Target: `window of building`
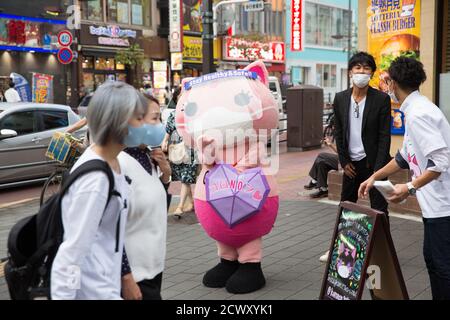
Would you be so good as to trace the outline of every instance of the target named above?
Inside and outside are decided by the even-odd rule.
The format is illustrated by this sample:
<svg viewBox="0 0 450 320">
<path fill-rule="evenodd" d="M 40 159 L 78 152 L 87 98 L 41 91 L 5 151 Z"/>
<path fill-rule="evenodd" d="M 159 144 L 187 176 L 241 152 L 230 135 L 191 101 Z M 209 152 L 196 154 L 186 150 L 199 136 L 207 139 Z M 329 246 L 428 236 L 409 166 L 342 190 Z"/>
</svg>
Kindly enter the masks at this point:
<svg viewBox="0 0 450 320">
<path fill-rule="evenodd" d="M 295 85 L 302 84 L 306 84 L 307 82 L 307 69 L 309 68 L 303 67 L 293 67 L 291 71 L 291 83 Z"/>
<path fill-rule="evenodd" d="M 133 25 L 146 26 L 150 26 L 151 11 L 150 4 L 150 0 L 131 0 L 131 17 L 132 23 Z"/>
<path fill-rule="evenodd" d="M 305 43 L 308 45 L 313 45 L 331 47 L 345 48 L 347 45 L 347 41 L 345 37 L 348 35 L 349 21 L 349 11 L 343 9 L 326 6 L 314 3 L 306 2 L 305 13 Z M 341 39 L 334 39 L 334 36 L 341 36 Z"/>
<path fill-rule="evenodd" d="M 331 12 L 330 7 L 320 6 L 319 7 L 319 15 L 318 36 L 318 44 L 324 46 L 331 46 L 332 44 L 331 24 Z"/>
<path fill-rule="evenodd" d="M 316 67 L 316 76 L 317 82 L 316 80 L 317 85 L 323 88 L 335 88 L 336 86 L 336 65 L 322 64 L 317 64 Z"/>
<path fill-rule="evenodd" d="M 107 18 L 109 22 L 115 22 L 125 24 L 129 24 L 129 4 L 128 0 L 108 0 L 107 3 Z"/>
<path fill-rule="evenodd" d="M 95 69 L 98 70 L 114 70 L 114 64 L 115 62 L 113 58 L 110 58 L 98 57 L 95 62 Z"/>
<path fill-rule="evenodd" d="M 308 44 L 313 44 L 313 45 L 317 43 L 317 4 L 307 3 L 305 10 L 305 43 Z"/>
<path fill-rule="evenodd" d="M 37 112 L 39 113 L 42 125 L 42 129 L 43 131 L 55 129 L 64 127 L 68 126 L 68 116 L 67 112 L 63 111 L 45 110 L 41 110 Z"/>
<path fill-rule="evenodd" d="M 89 1 L 81 1 L 81 11 L 82 19 L 88 20 L 103 21 L 103 0 L 91 0 Z"/>
<path fill-rule="evenodd" d="M 82 64 L 82 68 L 85 69 L 93 69 L 94 67 L 94 58 L 90 56 L 86 56 L 83 61 Z"/>
</svg>

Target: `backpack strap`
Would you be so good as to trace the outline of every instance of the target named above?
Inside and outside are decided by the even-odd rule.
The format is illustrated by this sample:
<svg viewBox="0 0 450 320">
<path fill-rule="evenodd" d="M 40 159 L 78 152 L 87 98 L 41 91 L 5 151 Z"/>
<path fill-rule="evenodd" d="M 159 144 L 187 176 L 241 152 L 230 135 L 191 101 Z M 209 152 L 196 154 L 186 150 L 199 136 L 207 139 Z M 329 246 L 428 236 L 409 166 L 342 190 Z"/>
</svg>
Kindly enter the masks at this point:
<svg viewBox="0 0 450 320">
<path fill-rule="evenodd" d="M 72 172 L 65 180 L 61 189 L 60 193 L 61 199 L 73 183 L 81 176 L 91 172 L 100 171 L 104 172 L 107 176 L 109 181 L 109 187 L 107 203 L 108 203 L 110 199 L 114 192 L 114 178 L 112 170 L 106 162 L 98 159 L 94 159 L 86 162 L 81 165 Z"/>
<path fill-rule="evenodd" d="M 105 210 L 112 196 L 122 197 L 118 191 L 114 190 L 114 176 L 112 171 L 108 164 L 105 161 L 96 159 L 85 162 L 76 169 L 68 176 L 61 189 L 60 194 L 60 200 L 62 198 L 72 184 L 81 176 L 88 173 L 97 171 L 101 171 L 105 173 L 108 177 L 109 183 L 109 187 L 108 196 L 105 208 Z M 115 252 L 119 252 L 120 225 L 121 215 L 119 215 L 116 227 L 116 241 Z M 129 184 L 131 181 L 126 180 Z"/>
</svg>

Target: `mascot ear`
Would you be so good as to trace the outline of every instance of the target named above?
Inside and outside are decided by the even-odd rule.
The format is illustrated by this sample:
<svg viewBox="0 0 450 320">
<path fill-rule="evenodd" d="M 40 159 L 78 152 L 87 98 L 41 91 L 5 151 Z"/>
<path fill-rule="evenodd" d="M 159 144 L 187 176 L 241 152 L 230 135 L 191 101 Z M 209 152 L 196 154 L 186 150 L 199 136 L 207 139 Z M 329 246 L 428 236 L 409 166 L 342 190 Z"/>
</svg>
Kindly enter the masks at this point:
<svg viewBox="0 0 450 320">
<path fill-rule="evenodd" d="M 269 77 L 267 69 L 263 61 L 262 60 L 258 60 L 245 67 L 244 70 L 245 70 L 257 73 L 262 83 L 267 86 L 269 85 L 268 78 Z"/>
<path fill-rule="evenodd" d="M 356 255 L 356 249 L 355 247 L 352 251 L 352 258 L 355 259 Z"/>
</svg>

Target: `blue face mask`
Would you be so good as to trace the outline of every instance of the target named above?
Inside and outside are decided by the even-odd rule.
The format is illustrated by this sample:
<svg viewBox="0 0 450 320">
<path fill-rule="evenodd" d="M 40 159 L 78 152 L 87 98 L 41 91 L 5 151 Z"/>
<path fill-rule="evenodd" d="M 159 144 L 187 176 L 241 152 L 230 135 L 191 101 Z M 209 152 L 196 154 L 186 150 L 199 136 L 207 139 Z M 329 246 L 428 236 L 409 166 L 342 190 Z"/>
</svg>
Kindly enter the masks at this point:
<svg viewBox="0 0 450 320">
<path fill-rule="evenodd" d="M 166 133 L 164 126 L 160 123 L 161 124 L 153 125 L 149 124 L 145 124 L 139 127 L 133 127 L 129 125 L 128 128 L 128 134 L 125 138 L 124 143 L 127 147 L 136 147 L 142 145 L 146 145 L 151 147 L 155 147 L 160 146 L 163 140 Z"/>
</svg>

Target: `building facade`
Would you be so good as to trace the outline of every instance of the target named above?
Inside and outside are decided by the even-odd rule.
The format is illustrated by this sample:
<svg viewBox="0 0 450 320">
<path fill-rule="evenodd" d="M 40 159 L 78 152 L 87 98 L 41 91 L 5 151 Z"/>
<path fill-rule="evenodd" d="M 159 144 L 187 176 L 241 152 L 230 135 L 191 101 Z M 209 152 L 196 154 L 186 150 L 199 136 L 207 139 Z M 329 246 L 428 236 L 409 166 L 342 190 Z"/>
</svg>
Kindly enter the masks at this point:
<svg viewBox="0 0 450 320">
<path fill-rule="evenodd" d="M 358 0 L 347 1 L 337 0 L 307 0 L 299 1 L 303 20 L 301 33 L 303 49 L 294 48 L 292 43 L 294 22 L 291 15 L 293 1 L 286 1 L 286 12 L 288 12 L 286 19 L 286 71 L 289 75 L 290 84 L 305 84 L 323 87 L 326 100 L 330 101 L 334 96 L 334 94 L 347 88 L 348 76 L 347 65 L 349 54 L 349 34 L 351 35 L 350 44 L 350 52 L 354 51 L 356 40 L 355 32 L 358 20 Z M 349 14 L 352 18 L 350 25 Z"/>
<path fill-rule="evenodd" d="M 51 79 L 53 89 L 48 96 L 39 96 L 36 100 L 67 104 L 71 91 L 71 72 L 70 68 L 59 63 L 56 56 L 59 46 L 57 36 L 60 31 L 66 28 L 66 18 L 64 14 L 71 1 L 57 0 L 38 0 L 32 1 L 16 0 L 14 1 L 1 1 L 0 10 L 0 90 L 5 91 L 8 87 L 8 83 L 11 73 L 21 74 L 28 82 L 31 88 L 33 84 L 33 75 L 42 74 Z M 35 92 L 31 92 L 36 97 Z"/>
<path fill-rule="evenodd" d="M 160 22 L 159 9 L 156 1 L 148 0 L 78 0 L 81 7 L 81 22 L 79 54 L 79 85 L 93 92 L 100 84 L 107 80 L 114 80 L 125 81 L 140 86 L 146 82 L 154 84 L 153 71 L 153 61 L 168 61 L 168 51 L 167 40 L 157 34 Z M 116 58 L 117 53 L 122 50 L 126 50 L 136 44 L 143 55 L 143 62 L 138 66 L 135 74 L 121 61 Z M 166 73 L 170 72 L 166 67 Z M 135 76 L 138 79 L 130 79 Z"/>
</svg>

